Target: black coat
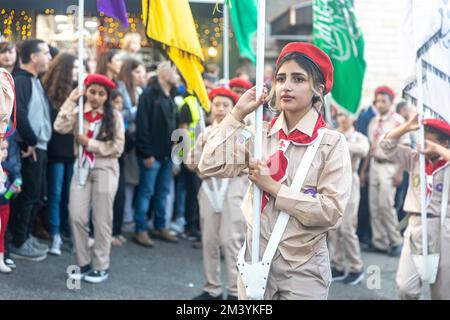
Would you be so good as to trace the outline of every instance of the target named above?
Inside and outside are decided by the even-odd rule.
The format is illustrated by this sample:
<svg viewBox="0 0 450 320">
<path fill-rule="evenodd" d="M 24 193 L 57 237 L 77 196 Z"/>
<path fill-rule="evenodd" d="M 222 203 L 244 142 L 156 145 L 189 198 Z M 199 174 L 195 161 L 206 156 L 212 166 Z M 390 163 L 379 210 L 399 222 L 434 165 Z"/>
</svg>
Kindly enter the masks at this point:
<svg viewBox="0 0 450 320">
<path fill-rule="evenodd" d="M 172 98 L 165 95 L 158 82 L 144 90 L 139 99 L 138 108 L 136 119 L 136 153 L 138 157 L 147 158 L 153 156 L 158 160 L 164 162 L 169 160 L 171 156 L 172 143 L 171 138 L 172 132 L 177 128 L 176 119 L 176 106 Z"/>
<path fill-rule="evenodd" d="M 66 134 L 60 134 L 53 130 L 52 132 L 52 136 L 48 144 L 47 149 L 48 158 L 49 162 L 72 162 L 75 160 L 74 149 L 74 136 L 72 133 Z M 52 124 L 52 128 L 56 119 L 58 112 L 55 108 L 51 107 L 50 109 L 50 113 Z"/>
</svg>

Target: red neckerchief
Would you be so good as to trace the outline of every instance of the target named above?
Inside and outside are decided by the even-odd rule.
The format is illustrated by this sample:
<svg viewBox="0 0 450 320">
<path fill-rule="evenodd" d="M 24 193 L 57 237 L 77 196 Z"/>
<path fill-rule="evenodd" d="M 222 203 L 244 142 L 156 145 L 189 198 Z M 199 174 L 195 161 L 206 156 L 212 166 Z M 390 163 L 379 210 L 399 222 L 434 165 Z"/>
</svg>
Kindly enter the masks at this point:
<svg viewBox="0 0 450 320">
<path fill-rule="evenodd" d="M 89 123 L 89 128 L 87 133 L 87 137 L 89 138 L 93 138 L 95 127 L 101 122 L 103 118 L 103 114 L 98 112 L 97 112 L 95 117 L 93 117 L 91 112 L 85 112 L 84 115 L 84 119 L 86 119 Z M 87 147 L 85 145 L 83 148 L 82 160 L 81 158 L 82 164 L 86 159 L 89 163 L 90 168 L 93 168 L 95 164 L 95 154 L 92 152 L 87 151 Z"/>
<path fill-rule="evenodd" d="M 318 130 L 327 126 L 320 114 L 317 120 L 311 137 L 304 133 L 296 129 L 287 136 L 283 129 L 279 129 L 278 136 L 279 141 L 278 150 L 270 156 L 267 162 L 270 172 L 272 178 L 277 181 L 282 182 L 287 178 L 287 172 L 288 162 L 289 162 L 284 153 L 291 142 L 292 144 L 299 146 L 304 146 L 309 145 L 314 142 L 318 135 Z M 262 201 L 262 211 L 269 200 L 269 194 L 264 191 Z M 272 127 L 278 118 L 278 116 L 271 121 L 270 125 L 271 129 Z"/>
<path fill-rule="evenodd" d="M 446 166 L 448 162 L 444 159 L 440 159 L 433 164 L 430 160 L 426 159 L 425 163 L 426 181 L 426 195 L 427 205 L 428 205 L 431 199 L 432 194 L 433 190 L 433 176 L 439 171 Z"/>
<path fill-rule="evenodd" d="M 394 113 L 393 111 L 389 111 L 384 120 L 382 115 L 378 115 L 376 119 L 376 125 L 374 129 L 373 135 L 373 139 L 375 145 L 376 144 L 381 135 L 384 133 L 382 126 L 382 124 L 387 118 L 391 117 Z"/>
</svg>

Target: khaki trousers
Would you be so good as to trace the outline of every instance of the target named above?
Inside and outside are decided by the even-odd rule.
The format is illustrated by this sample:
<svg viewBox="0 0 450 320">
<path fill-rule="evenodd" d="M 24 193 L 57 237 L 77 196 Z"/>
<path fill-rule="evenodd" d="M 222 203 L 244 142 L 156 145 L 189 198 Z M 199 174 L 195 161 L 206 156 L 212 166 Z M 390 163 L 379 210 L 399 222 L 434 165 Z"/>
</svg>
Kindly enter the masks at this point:
<svg viewBox="0 0 450 320">
<path fill-rule="evenodd" d="M 96 167 L 90 170 L 86 185 L 82 187 L 77 186 L 77 176 L 75 173 L 71 182 L 69 208 L 70 220 L 76 253 L 76 261 L 79 266 L 83 266 L 91 264 L 94 269 L 101 270 L 105 270 L 109 268 L 113 212 L 113 202 L 118 187 L 119 167 L 117 159 L 97 159 Z M 89 219 L 92 207 L 92 219 L 95 243 L 91 253 L 88 245 Z"/>
<path fill-rule="evenodd" d="M 328 242 L 330 253 L 332 267 L 340 271 L 345 271 L 344 258 L 346 258 L 348 262 L 350 272 L 361 272 L 363 269 L 363 264 L 360 251 L 359 239 L 356 233 L 357 229 L 358 212 L 360 197 L 359 178 L 357 173 L 355 171 L 352 178 L 352 186 L 351 195 L 340 224 L 338 228 L 329 232 L 328 237 Z"/>
<path fill-rule="evenodd" d="M 328 297 L 329 287 L 331 283 L 331 274 L 329 256 L 326 240 L 323 239 L 315 255 L 304 264 L 294 269 L 289 264 L 281 255 L 277 249 L 271 266 L 264 296 L 264 300 L 326 300 Z M 238 294 L 239 300 L 247 300 L 245 289 L 241 276 L 238 274 Z M 247 247 L 245 260 L 250 262 L 250 252 L 247 241 Z"/>
<path fill-rule="evenodd" d="M 394 204 L 396 189 L 393 185 L 393 178 L 397 169 L 397 165 L 390 163 L 379 163 L 372 159 L 370 167 L 369 186 L 369 203 L 371 219 L 372 235 L 372 241 L 375 248 L 388 251 L 391 246 L 402 244 L 402 239 L 400 233 L 396 228 L 398 224 L 398 219 Z"/>
<path fill-rule="evenodd" d="M 246 223 L 245 218 L 240 208 L 244 196 L 248 187 L 248 177 L 245 175 L 234 178 L 230 180 L 223 208 L 223 212 L 219 213 L 215 212 L 210 202 L 203 190 L 201 188 L 198 196 L 200 211 L 200 222 L 202 235 L 203 264 L 206 283 L 203 290 L 214 296 L 219 296 L 222 292 L 221 269 L 220 257 L 222 248 L 225 261 L 227 280 L 227 284 L 226 288 L 229 295 L 237 296 L 237 255 L 244 242 L 246 227 Z M 219 185 L 220 180 L 217 180 Z"/>
<path fill-rule="evenodd" d="M 396 278 L 397 291 L 400 299 L 407 300 L 420 299 L 421 297 L 423 283 L 418 273 L 415 265 L 411 256 L 411 241 L 413 241 L 417 249 L 421 252 L 422 230 L 420 216 L 413 215 L 409 219 L 409 223 L 404 235 L 404 244 L 399 262 Z M 442 231 L 442 240 L 440 250 L 440 258 L 437 276 L 435 283 L 430 285 L 431 291 L 431 298 L 434 300 L 450 300 L 450 218 L 447 218 Z M 429 251 L 430 253 L 435 246 L 439 232 L 440 217 L 435 218 L 428 218 Z"/>
</svg>

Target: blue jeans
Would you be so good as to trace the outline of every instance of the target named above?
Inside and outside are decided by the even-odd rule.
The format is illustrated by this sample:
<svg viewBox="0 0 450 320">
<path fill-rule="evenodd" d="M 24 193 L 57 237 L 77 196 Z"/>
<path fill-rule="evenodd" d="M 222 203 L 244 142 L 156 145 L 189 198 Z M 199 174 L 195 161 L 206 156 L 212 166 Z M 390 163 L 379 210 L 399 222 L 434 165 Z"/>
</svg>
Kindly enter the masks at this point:
<svg viewBox="0 0 450 320">
<path fill-rule="evenodd" d="M 48 170 L 47 174 L 48 184 L 48 205 L 47 212 L 51 235 L 53 236 L 61 233 L 61 229 L 64 230 L 70 237 L 70 231 L 68 219 L 68 209 L 70 185 L 73 173 L 74 162 L 55 162 L 48 164 Z"/>
<path fill-rule="evenodd" d="M 185 171 L 184 164 L 183 164 L 181 169 L 180 172 L 176 178 L 175 201 L 176 205 L 175 210 L 175 219 L 185 219 L 186 196 L 186 175 Z"/>
<path fill-rule="evenodd" d="M 170 192 L 173 175 L 172 170 L 173 164 L 170 160 L 163 163 L 159 161 L 155 160 L 153 166 L 149 169 L 145 167 L 142 158 L 138 158 L 138 162 L 140 170 L 139 184 L 136 189 L 135 202 L 135 214 L 136 232 L 143 232 L 147 231 L 147 213 L 149 209 L 150 201 L 153 196 L 154 220 L 154 226 L 156 230 L 166 229 L 167 225 L 166 216 L 166 210 L 168 197 Z"/>
</svg>

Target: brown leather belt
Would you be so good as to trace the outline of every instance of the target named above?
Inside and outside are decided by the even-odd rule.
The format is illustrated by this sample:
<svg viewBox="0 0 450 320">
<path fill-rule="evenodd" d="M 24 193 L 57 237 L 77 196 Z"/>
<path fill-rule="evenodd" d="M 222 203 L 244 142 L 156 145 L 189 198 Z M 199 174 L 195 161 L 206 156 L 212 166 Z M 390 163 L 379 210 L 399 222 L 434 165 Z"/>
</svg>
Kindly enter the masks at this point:
<svg viewBox="0 0 450 320">
<path fill-rule="evenodd" d="M 393 162 L 387 159 L 384 159 L 374 158 L 374 161 L 380 164 L 385 164 L 390 163 L 388 164 L 393 164 Z"/>
<path fill-rule="evenodd" d="M 440 216 L 432 215 L 434 214 L 427 213 L 427 218 L 440 218 Z M 420 213 L 413 212 L 409 213 L 409 215 L 416 216 L 421 216 L 421 213 Z"/>
</svg>

